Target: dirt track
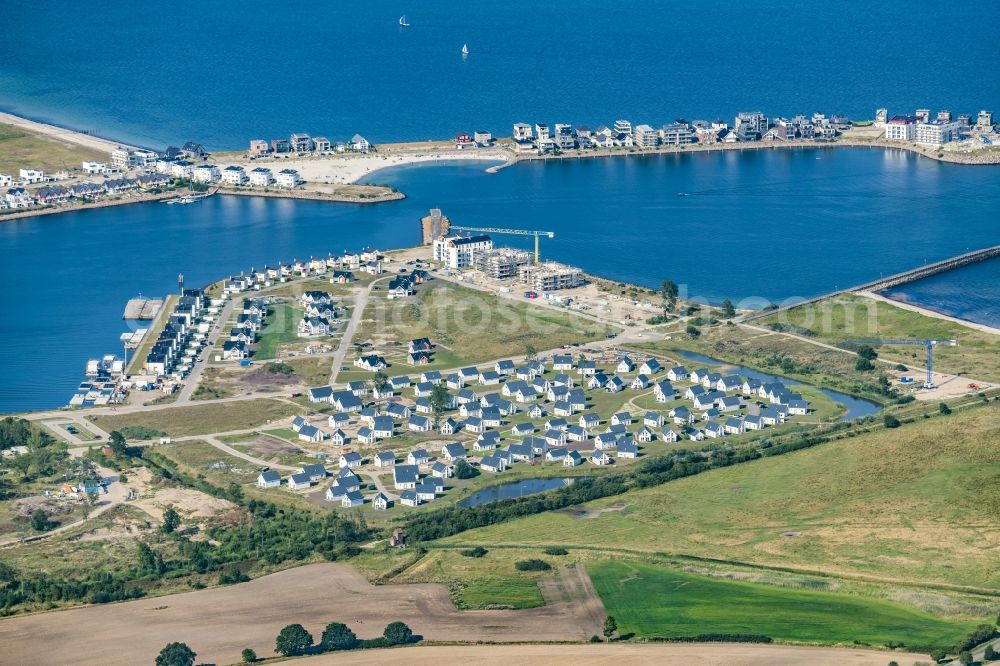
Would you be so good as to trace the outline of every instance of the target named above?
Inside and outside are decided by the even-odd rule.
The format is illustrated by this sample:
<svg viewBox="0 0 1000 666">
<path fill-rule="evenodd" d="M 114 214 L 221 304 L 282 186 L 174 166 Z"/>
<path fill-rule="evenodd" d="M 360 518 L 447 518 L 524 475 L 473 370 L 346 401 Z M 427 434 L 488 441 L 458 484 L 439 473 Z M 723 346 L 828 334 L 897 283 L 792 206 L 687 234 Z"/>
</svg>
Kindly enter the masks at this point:
<svg viewBox="0 0 1000 666">
<path fill-rule="evenodd" d="M 799 666 L 885 666 L 891 659 L 903 666 L 911 666 L 917 662 L 929 663 L 929 657 L 920 655 L 849 649 L 747 644 L 656 644 L 576 645 L 451 646 L 412 647 L 394 651 L 376 650 L 312 657 L 294 661 L 297 666 L 322 666 L 348 664 L 359 666 L 377 666 L 391 662 L 404 662 L 415 666 L 463 663 L 492 666 L 508 666 L 512 664 L 562 664 L 581 666 L 613 663 L 617 666 L 654 663 L 660 666 Z"/>
<path fill-rule="evenodd" d="M 261 657 L 273 655 L 274 637 L 286 624 L 302 623 L 317 639 L 328 621 L 346 622 L 362 638 L 376 637 L 390 621 L 401 620 L 427 639 L 449 641 L 551 641 L 582 640 L 600 632 L 604 611 L 584 573 L 572 568 L 540 585 L 548 606 L 518 611 L 456 611 L 443 584 L 372 586 L 348 564 L 312 564 L 275 574 L 244 584 L 102 606 L 95 606 L 0 620 L 0 663 L 23 666 L 77 663 L 127 666 L 152 663 L 162 646 L 173 641 L 187 642 L 198 655 L 198 662 L 226 664 L 239 662 L 241 649 L 251 646 Z"/>
</svg>

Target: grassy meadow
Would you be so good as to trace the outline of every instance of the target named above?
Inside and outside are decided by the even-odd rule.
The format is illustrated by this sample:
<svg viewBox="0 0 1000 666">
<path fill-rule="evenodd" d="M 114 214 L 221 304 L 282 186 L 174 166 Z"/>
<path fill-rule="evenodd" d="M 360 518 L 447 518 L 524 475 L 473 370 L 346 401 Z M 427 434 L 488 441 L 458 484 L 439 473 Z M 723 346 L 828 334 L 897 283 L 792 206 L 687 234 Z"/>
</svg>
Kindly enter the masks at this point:
<svg viewBox="0 0 1000 666">
<path fill-rule="evenodd" d="M 523 355 L 529 346 L 541 351 L 574 342 L 589 342 L 604 338 L 610 329 L 605 325 L 582 318 L 572 312 L 515 301 L 453 284 L 432 282 L 418 287 L 416 298 L 389 300 L 379 296 L 385 293 L 376 291 L 363 314 L 362 324 L 355 337 L 356 341 L 373 341 L 379 350 L 392 349 L 394 343 L 402 343 L 401 358 L 393 359 L 399 368 L 405 368 L 405 344 L 411 338 L 428 337 L 438 346 L 433 364 L 424 368 L 443 368 L 484 362 L 505 357 Z"/>
<path fill-rule="evenodd" d="M 541 514 L 456 535 L 442 541 L 451 544 L 566 545 L 586 548 L 671 553 L 883 580 L 1000 589 L 1000 570 L 995 563 L 1000 544 L 1000 461 L 995 446 L 1000 439 L 1000 410 L 993 404 L 893 429 L 884 429 L 781 456 L 772 457 L 589 503 L 581 509 Z"/>
<path fill-rule="evenodd" d="M 97 426 L 107 431 L 119 430 L 125 427 L 143 427 L 175 437 L 206 434 L 258 427 L 272 421 L 303 413 L 305 410 L 289 402 L 271 399 L 253 399 L 223 403 L 214 403 L 130 413 L 89 417 Z"/>
<path fill-rule="evenodd" d="M 63 169 L 80 169 L 82 160 L 107 162 L 108 154 L 39 134 L 7 124 L 0 124 L 0 172 L 17 175 L 20 168 L 40 168 L 47 172 Z"/>
<path fill-rule="evenodd" d="M 847 340 L 861 338 L 890 338 L 957 339 L 957 347 L 943 346 L 936 349 L 934 355 L 935 368 L 947 373 L 965 375 L 987 381 L 1000 382 L 1000 336 L 947 320 L 928 316 L 884 302 L 852 294 L 842 294 L 817 304 L 801 306 L 757 321 L 758 325 L 785 324 L 807 329 L 815 334 L 815 339 L 832 344 L 840 344 Z M 884 346 L 878 349 L 882 358 L 924 367 L 926 355 L 924 348 L 912 346 Z"/>
</svg>

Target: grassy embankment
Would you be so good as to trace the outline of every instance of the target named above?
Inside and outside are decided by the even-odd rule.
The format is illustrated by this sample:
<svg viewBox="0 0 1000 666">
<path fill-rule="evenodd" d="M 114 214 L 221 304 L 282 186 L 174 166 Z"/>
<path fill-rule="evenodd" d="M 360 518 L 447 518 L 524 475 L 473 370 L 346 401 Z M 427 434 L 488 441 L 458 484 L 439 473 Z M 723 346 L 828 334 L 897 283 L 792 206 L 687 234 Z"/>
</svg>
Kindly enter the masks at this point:
<svg viewBox="0 0 1000 666">
<path fill-rule="evenodd" d="M 450 583 L 457 600 L 467 604 L 466 593 L 479 606 L 520 603 L 532 579 L 506 565 L 507 560 L 540 557 L 558 565 L 563 558 L 544 555 L 543 548 L 560 545 L 570 551 L 569 559 L 589 566 L 608 612 L 618 617 L 624 631 L 643 636 L 679 636 L 705 632 L 766 634 L 780 640 L 828 643 L 905 643 L 912 646 L 947 646 L 1000 608 L 1000 578 L 993 555 L 1000 544 L 1000 496 L 996 482 L 1000 469 L 992 444 L 1000 438 L 1000 415 L 992 405 L 843 440 L 806 450 L 726 468 L 558 512 L 547 513 L 460 534 L 437 543 L 424 558 L 402 563 L 402 555 L 367 554 L 358 562 L 374 579 L 384 575 L 396 582 L 430 580 Z M 463 558 L 459 550 L 480 544 L 490 551 L 484 558 Z"/>
<path fill-rule="evenodd" d="M 224 403 L 217 403 L 153 410 L 124 414 L 94 416 L 89 418 L 98 426 L 106 431 L 119 430 L 129 438 L 129 429 L 141 428 L 175 437 L 206 434 L 258 427 L 266 423 L 305 412 L 302 408 L 285 401 L 270 399 L 253 399 Z"/>
<path fill-rule="evenodd" d="M 957 339 L 957 347 L 941 346 L 934 351 L 934 368 L 946 373 L 964 375 L 987 381 L 1000 382 L 1000 336 L 947 320 L 929 316 L 883 302 L 851 294 L 844 294 L 813 305 L 802 306 L 756 321 L 755 324 L 766 327 L 785 324 L 809 331 L 807 335 L 825 343 L 839 345 L 848 340 L 860 338 L 890 338 Z M 885 346 L 879 349 L 882 358 L 906 364 L 912 363 L 922 368 L 925 363 L 925 348 L 913 346 Z"/>
<path fill-rule="evenodd" d="M 71 171 L 81 169 L 81 161 L 98 161 L 107 162 L 108 154 L 82 147 L 78 145 L 17 127 L 0 123 L 0 173 L 6 173 L 17 177 L 20 168 L 38 168 L 48 172 L 64 169 Z"/>
</svg>

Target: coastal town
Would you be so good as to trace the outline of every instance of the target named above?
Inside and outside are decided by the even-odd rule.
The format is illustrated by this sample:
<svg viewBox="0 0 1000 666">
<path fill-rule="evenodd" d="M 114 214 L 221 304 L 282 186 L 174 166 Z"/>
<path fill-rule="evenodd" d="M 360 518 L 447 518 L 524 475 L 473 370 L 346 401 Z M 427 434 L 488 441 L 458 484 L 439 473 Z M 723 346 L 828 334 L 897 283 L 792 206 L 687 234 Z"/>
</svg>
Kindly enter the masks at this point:
<svg viewBox="0 0 1000 666">
<path fill-rule="evenodd" d="M 998 139 L 991 111 L 955 114 L 948 110 L 917 109 L 913 114 L 890 114 L 886 108 L 878 108 L 873 120 L 855 121 L 842 114 L 819 114 L 770 117 L 759 111 L 737 113 L 732 123 L 722 120 L 678 120 L 658 126 L 621 119 L 594 127 L 564 123 L 513 123 L 509 137 L 497 138 L 488 130 L 456 133 L 453 140 L 426 144 L 403 144 L 385 150 L 358 133 L 346 140 L 334 140 L 301 132 L 291 133 L 288 138 L 252 139 L 245 153 L 212 153 L 200 143 L 189 141 L 179 148 L 172 145 L 161 151 L 125 146 L 114 147 L 105 162 L 88 160 L 75 167 L 50 172 L 26 163 L 14 174 L 0 173 L 0 215 L 75 209 L 82 205 L 115 201 L 122 203 L 146 201 L 152 196 L 190 202 L 190 192 L 246 193 L 265 196 L 305 196 L 332 200 L 374 203 L 400 197 L 396 192 L 354 193 L 336 196 L 330 185 L 350 185 L 377 169 L 398 164 L 444 159 L 496 160 L 510 165 L 522 159 L 553 157 L 637 154 L 668 151 L 741 149 L 786 146 L 866 145 L 877 141 L 886 146 L 912 149 L 932 158 L 972 163 L 1000 162 L 993 149 Z"/>
</svg>

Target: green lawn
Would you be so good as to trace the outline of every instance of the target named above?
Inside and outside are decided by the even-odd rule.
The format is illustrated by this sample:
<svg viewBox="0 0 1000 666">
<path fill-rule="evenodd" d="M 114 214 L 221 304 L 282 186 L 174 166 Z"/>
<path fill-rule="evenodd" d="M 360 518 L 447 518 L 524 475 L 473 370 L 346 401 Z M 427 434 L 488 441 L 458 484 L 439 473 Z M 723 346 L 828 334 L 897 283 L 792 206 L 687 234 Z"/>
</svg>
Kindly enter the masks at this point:
<svg viewBox="0 0 1000 666">
<path fill-rule="evenodd" d="M 270 310 L 257 342 L 253 358 L 258 361 L 276 358 L 279 344 L 301 340 L 297 334 L 298 323 L 302 319 L 303 311 L 297 304 L 287 303 L 275 303 L 270 306 Z"/>
<path fill-rule="evenodd" d="M 754 322 L 762 326 L 778 323 L 801 327 L 812 331 L 818 340 L 829 343 L 838 344 L 850 339 L 865 338 L 957 339 L 957 347 L 940 347 L 935 350 L 934 359 L 935 367 L 944 372 L 964 375 L 988 381 L 1000 381 L 1000 336 L 978 330 L 955 322 L 928 316 L 883 302 L 851 294 L 843 294 L 817 304 L 801 306 Z M 879 351 L 884 358 L 924 367 L 926 354 L 924 348 L 911 346 L 884 346 Z"/>
<path fill-rule="evenodd" d="M 550 512 L 466 532 L 443 540 L 455 544 L 559 545 L 681 554 L 890 580 L 961 585 L 1000 590 L 1000 568 L 995 565 L 1000 546 L 1000 461 L 995 444 L 1000 440 L 1000 408 L 994 405 L 849 438 L 789 454 L 768 458 L 589 503 L 590 517 L 580 517 L 572 512 Z"/>
<path fill-rule="evenodd" d="M 272 421 L 303 413 L 302 408 L 284 401 L 269 399 L 253 399 L 226 403 L 218 403 L 154 410 L 125 414 L 90 417 L 94 423 L 106 431 L 139 426 L 153 429 L 174 436 L 197 435 L 258 427 Z"/>
<path fill-rule="evenodd" d="M 896 603 L 823 591 L 794 589 L 701 576 L 646 564 L 605 561 L 589 563 L 586 568 L 608 614 L 616 617 L 620 633 L 646 637 L 685 637 L 708 633 L 764 634 L 777 640 L 825 644 L 851 644 L 857 642 L 878 646 L 893 642 L 919 647 L 928 646 L 951 647 L 974 627 L 974 623 L 947 621 Z"/>
<path fill-rule="evenodd" d="M 500 605 L 515 608 L 530 608 L 544 606 L 544 601 L 536 582 L 529 580 L 519 580 L 477 580 L 466 585 L 457 595 L 463 604 L 469 608 L 483 608 Z"/>
<path fill-rule="evenodd" d="M 522 355 L 529 346 L 541 351 L 572 342 L 587 342 L 603 339 L 609 330 L 605 325 L 585 319 L 571 312 L 512 300 L 449 283 L 433 282 L 418 288 L 417 297 L 412 299 L 386 300 L 383 291 L 376 291 L 365 310 L 361 326 L 354 341 L 374 340 L 379 346 L 425 336 L 439 345 L 435 362 L 431 367 L 450 367 L 484 362 L 504 357 Z"/>
</svg>

